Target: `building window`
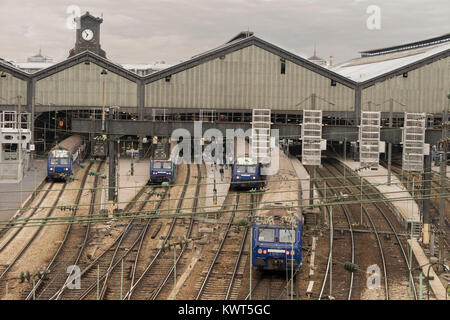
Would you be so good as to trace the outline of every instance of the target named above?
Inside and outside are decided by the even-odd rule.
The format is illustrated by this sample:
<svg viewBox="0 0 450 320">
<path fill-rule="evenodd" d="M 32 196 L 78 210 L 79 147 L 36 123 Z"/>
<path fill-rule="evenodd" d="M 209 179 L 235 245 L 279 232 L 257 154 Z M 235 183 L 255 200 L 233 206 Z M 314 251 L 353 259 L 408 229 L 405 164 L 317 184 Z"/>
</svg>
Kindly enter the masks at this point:
<svg viewBox="0 0 450 320">
<path fill-rule="evenodd" d="M 331 86 L 336 86 L 336 81 L 332 79 L 331 80 Z"/>
<path fill-rule="evenodd" d="M 285 74 L 286 72 L 286 64 L 285 59 L 280 59 L 281 65 L 281 71 L 280 69 L 281 74 Z"/>
</svg>

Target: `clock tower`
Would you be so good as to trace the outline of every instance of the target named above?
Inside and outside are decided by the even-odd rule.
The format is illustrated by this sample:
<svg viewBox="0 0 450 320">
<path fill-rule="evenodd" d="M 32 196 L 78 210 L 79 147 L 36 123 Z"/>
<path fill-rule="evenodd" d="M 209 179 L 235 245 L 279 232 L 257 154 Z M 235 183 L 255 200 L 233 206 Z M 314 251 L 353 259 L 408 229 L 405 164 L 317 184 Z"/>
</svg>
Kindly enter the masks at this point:
<svg viewBox="0 0 450 320">
<path fill-rule="evenodd" d="M 70 51 L 70 56 L 72 56 L 88 50 L 96 54 L 106 58 L 105 51 L 101 49 L 100 42 L 100 25 L 103 21 L 103 19 L 96 17 L 92 16 L 88 11 L 82 16 L 80 18 L 79 29 L 76 29 L 76 39 L 75 48 Z"/>
</svg>

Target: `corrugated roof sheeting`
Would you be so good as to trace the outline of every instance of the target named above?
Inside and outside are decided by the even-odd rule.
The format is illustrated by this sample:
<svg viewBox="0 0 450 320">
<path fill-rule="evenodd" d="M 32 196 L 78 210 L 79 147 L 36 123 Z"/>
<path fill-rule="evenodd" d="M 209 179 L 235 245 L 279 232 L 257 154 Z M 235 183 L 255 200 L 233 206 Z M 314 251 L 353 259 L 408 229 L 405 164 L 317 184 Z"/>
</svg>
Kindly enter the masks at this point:
<svg viewBox="0 0 450 320">
<path fill-rule="evenodd" d="M 448 103 L 447 94 L 450 89 L 450 57 L 447 57 L 413 70 L 409 71 L 406 78 L 401 75 L 375 83 L 374 85 L 362 90 L 362 106 L 363 110 L 367 110 L 369 100 L 372 105 L 372 111 L 376 111 L 389 112 L 389 99 L 394 99 L 394 112 L 402 112 L 406 111 L 411 112 L 441 113 L 443 109 Z"/>
<path fill-rule="evenodd" d="M 339 83 L 332 87 L 330 79 L 298 65 L 286 59 L 286 74 L 281 74 L 280 70 L 281 66 L 280 57 L 257 46 L 252 45 L 227 54 L 224 59 L 218 58 L 210 60 L 192 68 L 171 75 L 170 82 L 166 82 L 165 78 L 146 84 L 146 107 L 157 108 L 188 108 L 211 109 L 239 109 L 270 108 L 274 110 L 300 110 L 311 107 L 311 102 L 309 98 L 314 92 L 317 96 L 316 105 L 318 109 L 334 111 L 354 111 L 354 90 Z"/>
<path fill-rule="evenodd" d="M 363 82 L 405 66 L 427 58 L 444 51 L 450 50 L 450 43 L 448 42 L 442 44 L 417 48 L 406 51 L 397 52 L 369 57 L 364 57 L 352 60 L 338 65 L 331 69 L 333 71 L 357 82 Z"/>
<path fill-rule="evenodd" d="M 36 85 L 36 104 L 45 105 L 74 106 L 102 106 L 102 101 L 103 79 L 101 75 L 103 68 L 93 63 L 87 64 L 81 63 L 69 68 L 68 68 L 38 81 Z M 105 76 L 105 105 L 108 106 L 137 107 L 137 84 L 110 71 Z"/>
<path fill-rule="evenodd" d="M 8 72 L 4 72 L 7 77 L 0 77 L 0 105 L 17 105 L 18 101 L 18 96 L 21 96 L 21 104 L 23 105 L 27 104 L 27 81 L 19 79 L 20 78 L 15 77 Z M 3 71 L 1 71 L 0 74 L 3 73 Z"/>
</svg>

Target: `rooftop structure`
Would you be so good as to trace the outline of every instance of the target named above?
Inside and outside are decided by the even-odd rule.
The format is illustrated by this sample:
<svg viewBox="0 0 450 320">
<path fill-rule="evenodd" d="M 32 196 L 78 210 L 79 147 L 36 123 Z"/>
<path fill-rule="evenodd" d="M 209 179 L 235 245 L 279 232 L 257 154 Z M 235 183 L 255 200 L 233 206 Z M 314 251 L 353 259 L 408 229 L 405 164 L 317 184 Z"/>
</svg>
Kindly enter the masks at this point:
<svg viewBox="0 0 450 320">
<path fill-rule="evenodd" d="M 333 67 L 331 70 L 340 74 L 352 80 L 359 82 L 363 82 L 400 68 L 437 55 L 450 50 L 450 33 L 445 35 L 402 45 L 370 50 L 361 52 L 361 57 L 353 59 Z"/>
</svg>

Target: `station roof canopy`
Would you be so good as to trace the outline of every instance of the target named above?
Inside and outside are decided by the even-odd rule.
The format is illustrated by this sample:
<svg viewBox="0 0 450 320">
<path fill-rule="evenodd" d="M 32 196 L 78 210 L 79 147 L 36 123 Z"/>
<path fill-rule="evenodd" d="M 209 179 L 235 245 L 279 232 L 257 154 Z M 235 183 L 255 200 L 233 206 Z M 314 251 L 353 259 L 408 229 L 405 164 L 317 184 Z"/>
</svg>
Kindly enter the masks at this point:
<svg viewBox="0 0 450 320">
<path fill-rule="evenodd" d="M 251 32 L 241 32 L 230 40 L 222 45 L 194 56 L 190 59 L 163 70 L 156 72 L 144 77 L 144 83 L 150 83 L 197 66 L 207 61 L 214 59 L 223 57 L 227 54 L 253 45 L 279 56 L 282 59 L 287 60 L 319 74 L 323 76 L 331 79 L 348 87 L 353 88 L 356 86 L 356 82 L 346 77 L 312 62 L 305 58 L 283 49 L 256 36 Z"/>
<path fill-rule="evenodd" d="M 438 58 L 449 56 L 450 52 L 450 33 L 445 35 L 424 40 L 401 45 L 360 52 L 361 57 L 345 62 L 334 67 L 331 70 L 352 80 L 358 82 L 363 82 L 370 81 L 397 71 L 405 70 L 409 67 Z"/>
</svg>

